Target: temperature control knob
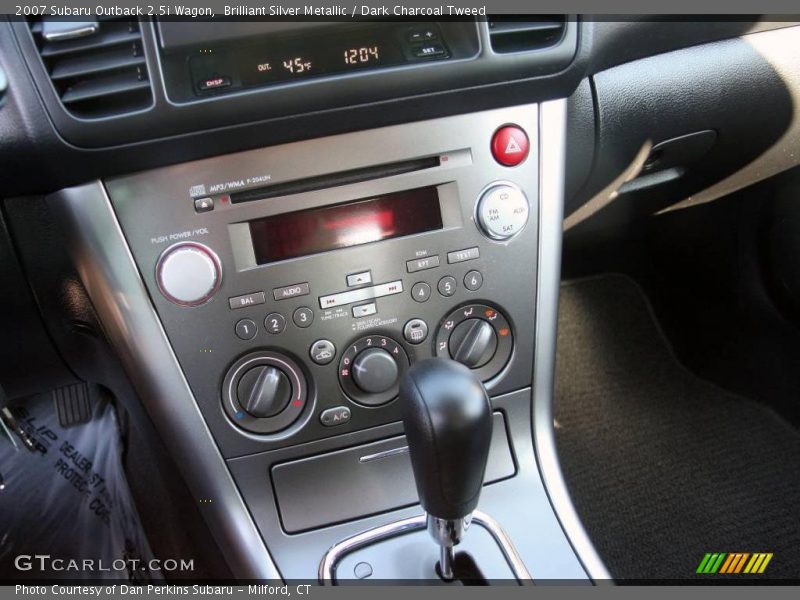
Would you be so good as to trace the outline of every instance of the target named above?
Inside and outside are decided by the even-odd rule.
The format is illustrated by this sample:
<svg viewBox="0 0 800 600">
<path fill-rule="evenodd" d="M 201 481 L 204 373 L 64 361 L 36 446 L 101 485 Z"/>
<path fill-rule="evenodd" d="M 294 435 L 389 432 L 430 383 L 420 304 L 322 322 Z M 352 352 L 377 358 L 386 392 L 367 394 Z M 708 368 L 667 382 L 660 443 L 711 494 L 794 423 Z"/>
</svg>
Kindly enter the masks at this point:
<svg viewBox="0 0 800 600">
<path fill-rule="evenodd" d="M 384 404 L 395 398 L 399 392 L 399 380 L 409 367 L 409 359 L 403 347 L 389 336 L 373 335 L 358 339 L 343 352 L 339 366 L 339 380 L 343 390 L 351 400 L 366 406 L 376 406 Z"/>
<path fill-rule="evenodd" d="M 314 399 L 302 370 L 294 360 L 283 354 L 267 350 L 262 350 L 244 356 L 231 365 L 223 381 L 222 390 L 222 406 L 231 421 L 245 430 L 260 434 L 271 434 L 281 432 L 292 427 L 298 428 L 302 422 L 301 416 L 310 414 L 313 410 Z"/>
<path fill-rule="evenodd" d="M 206 302 L 215 294 L 219 287 L 221 279 L 221 267 L 219 259 L 211 249 L 204 245 L 193 242 L 184 242 L 167 248 L 161 255 L 156 266 L 156 278 L 159 289 L 163 296 L 173 303 L 183 306 L 197 306 Z"/>
<path fill-rule="evenodd" d="M 479 198 L 477 207 L 476 216 L 479 225 L 484 234 L 492 239 L 500 241 L 509 239 L 522 231 L 526 225 L 529 217 L 529 205 L 528 200 L 524 192 L 514 184 L 506 182 L 496 182 L 488 187 Z"/>
</svg>

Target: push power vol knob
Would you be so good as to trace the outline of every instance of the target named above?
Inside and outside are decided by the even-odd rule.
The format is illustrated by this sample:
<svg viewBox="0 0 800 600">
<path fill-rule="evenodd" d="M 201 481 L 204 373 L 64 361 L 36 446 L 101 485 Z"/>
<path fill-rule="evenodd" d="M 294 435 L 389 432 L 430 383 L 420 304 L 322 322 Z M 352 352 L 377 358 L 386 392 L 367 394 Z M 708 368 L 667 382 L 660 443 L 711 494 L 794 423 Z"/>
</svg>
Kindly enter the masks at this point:
<svg viewBox="0 0 800 600">
<path fill-rule="evenodd" d="M 221 264 L 216 254 L 205 245 L 193 242 L 184 242 L 169 247 L 161 254 L 156 267 L 156 278 L 159 290 L 166 299 L 175 304 L 182 306 L 198 306 L 210 300 L 219 288 L 222 276 Z"/>
</svg>

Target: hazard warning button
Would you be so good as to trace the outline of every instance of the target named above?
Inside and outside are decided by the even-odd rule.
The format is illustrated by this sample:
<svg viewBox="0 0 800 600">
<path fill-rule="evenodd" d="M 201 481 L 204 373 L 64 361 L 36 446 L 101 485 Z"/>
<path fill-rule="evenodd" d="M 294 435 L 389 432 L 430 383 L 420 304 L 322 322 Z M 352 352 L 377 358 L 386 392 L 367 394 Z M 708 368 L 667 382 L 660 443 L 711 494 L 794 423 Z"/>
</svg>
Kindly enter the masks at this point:
<svg viewBox="0 0 800 600">
<path fill-rule="evenodd" d="M 505 166 L 517 166 L 526 159 L 529 151 L 529 141 L 527 135 L 520 127 L 513 125 L 507 125 L 497 130 L 494 134 L 491 144 L 491 149 L 493 156 L 498 163 Z"/>
</svg>

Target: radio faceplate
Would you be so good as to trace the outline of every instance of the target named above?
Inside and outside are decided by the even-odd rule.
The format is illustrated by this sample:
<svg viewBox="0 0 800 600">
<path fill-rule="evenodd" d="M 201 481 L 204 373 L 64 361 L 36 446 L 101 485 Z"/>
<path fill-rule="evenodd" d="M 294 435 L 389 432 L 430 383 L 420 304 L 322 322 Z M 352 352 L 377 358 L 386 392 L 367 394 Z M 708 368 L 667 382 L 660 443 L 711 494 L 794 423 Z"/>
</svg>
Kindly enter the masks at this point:
<svg viewBox="0 0 800 600">
<path fill-rule="evenodd" d="M 532 377 L 537 265 L 539 153 L 536 104 L 353 133 L 229 155 L 106 181 L 107 191 L 161 321 L 202 412 L 225 457 L 229 458 L 297 444 L 401 420 L 399 402 L 391 397 L 392 364 L 382 354 L 365 350 L 398 349 L 391 360 L 412 362 L 444 353 L 455 354 L 468 334 L 489 340 L 481 352 L 463 354 L 487 380 L 487 390 L 497 395 L 530 386 Z M 432 187 L 437 188 L 442 228 L 260 265 L 255 261 L 250 222 L 268 217 Z M 194 306 L 178 305 L 163 296 L 156 267 L 166 249 L 183 242 L 204 246 L 219 260 L 221 275 L 211 298 Z M 498 219 L 498 227 L 510 227 L 507 240 L 491 239 L 477 223 L 479 197 L 489 189 L 496 195 L 499 184 L 511 184 L 528 198 L 525 221 Z M 304 396 L 285 392 L 280 381 L 269 387 L 269 365 L 256 361 L 263 372 L 224 383 L 233 365 L 260 354 L 286 357 L 303 372 Z M 516 167 L 502 166 L 492 155 L 493 133 L 509 123 L 523 128 L 531 142 L 528 157 Z M 246 395 L 252 409 L 273 419 L 277 409 L 297 411 L 290 423 L 255 430 L 222 403 L 234 387 L 244 405 Z M 336 180 L 336 174 L 435 156 L 439 165 L 352 183 Z M 322 181 L 329 175 L 336 185 L 233 204 L 231 194 L 289 182 Z M 453 319 L 455 309 L 477 307 L 484 311 Z M 360 356 L 369 378 L 351 372 Z M 489 210 L 480 211 L 481 221 L 491 218 Z M 508 360 L 497 360 L 498 352 L 507 353 Z M 445 336 L 450 320 L 454 331 Z"/>
</svg>

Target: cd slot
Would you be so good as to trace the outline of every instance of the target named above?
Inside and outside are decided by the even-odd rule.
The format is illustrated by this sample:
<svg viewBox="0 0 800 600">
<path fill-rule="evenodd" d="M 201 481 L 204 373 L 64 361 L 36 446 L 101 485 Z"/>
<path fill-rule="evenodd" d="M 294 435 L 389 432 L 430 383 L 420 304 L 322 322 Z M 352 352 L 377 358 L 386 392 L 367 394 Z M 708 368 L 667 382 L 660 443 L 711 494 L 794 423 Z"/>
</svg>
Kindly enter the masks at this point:
<svg viewBox="0 0 800 600">
<path fill-rule="evenodd" d="M 243 203 L 277 197 L 303 193 L 363 182 L 398 175 L 416 172 L 441 166 L 441 161 L 439 155 L 425 158 L 415 159 L 344 171 L 300 180 L 278 183 L 254 189 L 234 193 L 229 197 L 232 204 Z"/>
</svg>

